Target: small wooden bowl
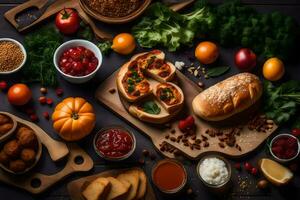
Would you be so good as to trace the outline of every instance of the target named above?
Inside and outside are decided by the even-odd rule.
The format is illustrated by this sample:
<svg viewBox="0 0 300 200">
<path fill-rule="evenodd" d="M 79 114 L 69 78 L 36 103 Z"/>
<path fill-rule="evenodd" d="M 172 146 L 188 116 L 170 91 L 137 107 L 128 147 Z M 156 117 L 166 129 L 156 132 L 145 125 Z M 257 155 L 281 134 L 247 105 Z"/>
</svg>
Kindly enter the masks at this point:
<svg viewBox="0 0 300 200">
<path fill-rule="evenodd" d="M 23 171 L 21 172 L 15 172 L 9 169 L 4 165 L 1 162 L 0 164 L 0 168 L 1 168 L 7 172 L 8 172 L 15 175 L 20 175 L 25 173 L 29 171 L 36 165 L 40 158 L 42 153 L 42 144 L 38 136 L 33 129 L 29 126 L 25 124 L 18 122 L 17 125 L 19 127 L 25 127 L 32 130 L 35 134 L 37 139 L 38 145 L 36 153 L 36 157 L 34 162 L 28 167 Z M 12 137 L 17 133 L 15 132 L 16 128 L 15 127 L 15 130 L 8 135 L 10 136 L 5 139 L 6 140 L 1 141 L 0 146 L 7 140 Z"/>
<path fill-rule="evenodd" d="M 16 120 L 15 120 L 10 116 L 2 112 L 0 112 L 0 114 L 5 116 L 9 118 L 13 123 L 13 127 L 6 133 L 0 137 L 0 142 L 4 141 L 5 140 L 16 130 L 17 124 Z"/>
<path fill-rule="evenodd" d="M 110 17 L 104 16 L 94 10 L 88 6 L 85 2 L 85 0 L 79 0 L 79 3 L 82 9 L 88 14 L 94 18 L 100 21 L 111 24 L 121 24 L 129 22 L 135 19 L 141 15 L 150 4 L 152 0 L 145 0 L 139 8 L 130 14 L 126 16 L 122 17 Z"/>
</svg>

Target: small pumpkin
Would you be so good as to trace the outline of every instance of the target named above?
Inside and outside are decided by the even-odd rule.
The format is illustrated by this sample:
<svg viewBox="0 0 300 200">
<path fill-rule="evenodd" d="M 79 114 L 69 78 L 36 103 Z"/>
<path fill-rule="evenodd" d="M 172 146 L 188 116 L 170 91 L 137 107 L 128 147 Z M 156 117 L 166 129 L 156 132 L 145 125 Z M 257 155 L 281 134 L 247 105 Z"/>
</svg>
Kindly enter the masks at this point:
<svg viewBox="0 0 300 200">
<path fill-rule="evenodd" d="M 95 126 L 96 118 L 92 105 L 82 98 L 78 97 L 72 98 L 74 97 L 70 97 L 65 99 L 56 106 L 53 115 L 52 113 L 53 127 L 64 140 L 69 141 L 77 141 L 81 139 L 90 134 L 94 127 Z"/>
</svg>

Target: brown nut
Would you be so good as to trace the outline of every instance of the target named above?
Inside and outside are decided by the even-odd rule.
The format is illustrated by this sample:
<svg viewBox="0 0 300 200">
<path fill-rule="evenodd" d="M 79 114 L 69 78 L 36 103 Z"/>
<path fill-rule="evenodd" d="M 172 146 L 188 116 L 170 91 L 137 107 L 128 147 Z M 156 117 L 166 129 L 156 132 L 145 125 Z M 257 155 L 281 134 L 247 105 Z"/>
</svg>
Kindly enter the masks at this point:
<svg viewBox="0 0 300 200">
<path fill-rule="evenodd" d="M 266 189 L 268 186 L 268 181 L 264 179 L 263 179 L 259 181 L 258 180 L 257 187 L 260 189 Z"/>
<path fill-rule="evenodd" d="M 13 139 L 15 140 L 12 140 L 8 142 L 4 145 L 3 150 L 7 156 L 8 155 L 10 157 L 14 157 L 12 158 L 18 157 L 19 154 L 21 149 L 19 143 L 18 144 L 17 140 Z"/>
<path fill-rule="evenodd" d="M 17 172 L 15 173 L 20 172 L 21 172 L 25 170 L 26 169 L 26 165 L 24 161 L 20 160 L 13 160 L 15 161 L 10 161 L 9 165 L 9 169 L 12 171 Z"/>
<path fill-rule="evenodd" d="M 5 123 L 7 124 L 0 125 L 0 136 L 6 134 L 8 132 L 13 128 L 13 124 L 11 123 Z"/>
</svg>

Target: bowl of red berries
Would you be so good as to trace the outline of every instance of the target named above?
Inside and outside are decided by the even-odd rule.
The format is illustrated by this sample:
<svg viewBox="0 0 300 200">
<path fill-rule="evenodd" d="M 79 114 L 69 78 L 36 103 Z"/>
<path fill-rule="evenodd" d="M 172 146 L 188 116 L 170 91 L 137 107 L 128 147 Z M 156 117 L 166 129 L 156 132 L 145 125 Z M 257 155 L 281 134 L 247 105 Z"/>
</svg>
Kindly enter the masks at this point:
<svg viewBox="0 0 300 200">
<path fill-rule="evenodd" d="M 278 161 L 283 163 L 292 161 L 293 160 L 298 157 L 300 150 L 300 144 L 298 139 L 294 136 L 290 134 L 279 134 L 272 139 L 270 143 L 269 148 L 271 155 Z"/>
<path fill-rule="evenodd" d="M 86 82 L 93 78 L 100 67 L 102 63 L 102 54 L 99 48 L 93 43 L 86 40 L 77 39 L 75 40 L 71 40 L 64 43 L 57 48 L 54 54 L 53 62 L 56 68 L 63 77 L 68 81 L 72 83 L 77 83 L 77 84 Z"/>
</svg>

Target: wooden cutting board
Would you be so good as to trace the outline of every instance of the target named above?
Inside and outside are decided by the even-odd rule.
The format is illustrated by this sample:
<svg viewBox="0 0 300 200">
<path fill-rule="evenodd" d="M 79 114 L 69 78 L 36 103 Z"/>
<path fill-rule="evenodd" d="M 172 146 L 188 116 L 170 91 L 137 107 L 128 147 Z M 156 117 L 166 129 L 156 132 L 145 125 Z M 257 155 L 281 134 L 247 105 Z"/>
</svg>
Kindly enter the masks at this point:
<svg viewBox="0 0 300 200">
<path fill-rule="evenodd" d="M 122 169 L 124 170 L 116 169 L 115 170 L 111 170 L 107 171 L 97 174 L 86 177 L 81 178 L 73 181 L 68 184 L 67 186 L 70 197 L 71 200 L 84 200 L 84 199 L 81 194 L 81 193 L 83 190 L 88 184 L 90 182 L 94 180 L 99 177 L 108 177 L 110 176 L 115 177 L 122 172 L 127 170 L 129 169 Z M 156 198 L 152 188 L 150 184 L 148 178 L 147 181 L 147 190 L 145 196 L 143 200 L 155 200 Z M 135 169 L 141 170 L 143 169 L 137 168 L 132 168 Z"/>
<path fill-rule="evenodd" d="M 170 129 L 174 129 L 178 133 L 181 131 L 177 128 L 179 119 L 176 119 L 170 122 L 172 128 L 167 128 L 163 126 L 154 125 L 149 123 L 143 122 L 134 117 L 129 114 L 123 105 L 119 97 L 118 92 L 112 94 L 109 90 L 113 89 L 117 90 L 116 81 L 115 77 L 117 72 L 115 72 L 100 85 L 96 91 L 95 96 L 98 100 L 114 112 L 123 118 L 148 136 L 152 141 L 155 147 L 160 151 L 160 145 L 162 142 L 166 142 L 177 148 L 179 150 L 186 156 L 191 159 L 198 159 L 203 153 L 210 152 L 219 152 L 229 157 L 240 157 L 249 153 L 255 149 L 261 144 L 276 130 L 277 126 L 275 125 L 269 131 L 263 132 L 252 131 L 247 128 L 247 123 L 241 124 L 241 120 L 235 121 L 235 126 L 243 126 L 240 136 L 236 136 L 236 140 L 242 149 L 240 152 L 237 148 L 226 146 L 222 149 L 219 145 L 219 141 L 216 137 L 208 139 L 209 146 L 205 148 L 191 150 L 190 148 L 181 143 L 173 142 L 165 138 L 167 134 L 170 135 Z M 182 118 L 183 116 L 192 115 L 194 116 L 197 127 L 196 133 L 197 137 L 201 137 L 201 135 L 205 135 L 205 131 L 210 128 L 223 130 L 224 128 L 220 124 L 207 122 L 194 115 L 192 109 L 192 101 L 196 95 L 198 95 L 201 90 L 197 85 L 177 70 L 178 84 L 183 91 L 185 98 L 185 107 L 183 108 L 183 112 L 178 115 Z M 169 157 L 174 157 L 174 155 L 166 152 L 160 152 Z M 231 127 L 226 127 L 227 129 Z"/>
<path fill-rule="evenodd" d="M 34 194 L 38 194 L 43 192 L 54 184 L 62 179 L 68 175 L 75 172 L 88 171 L 93 167 L 93 161 L 88 154 L 75 144 L 71 144 L 67 145 L 63 142 L 60 142 L 53 139 L 43 130 L 40 127 L 33 123 L 22 119 L 16 116 L 6 112 L 0 112 L 10 116 L 15 120 L 30 127 L 36 134 L 39 138 L 41 142 L 47 149 L 52 160 L 57 161 L 63 159 L 67 159 L 65 167 L 60 171 L 54 174 L 49 175 L 35 172 L 35 168 L 23 175 L 12 176 L 12 175 L 0 169 L 0 181 L 8 184 L 25 190 L 29 192 Z"/>
</svg>

